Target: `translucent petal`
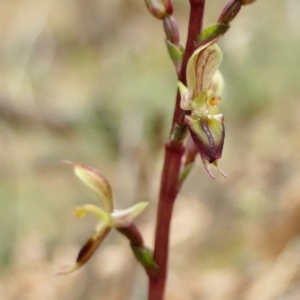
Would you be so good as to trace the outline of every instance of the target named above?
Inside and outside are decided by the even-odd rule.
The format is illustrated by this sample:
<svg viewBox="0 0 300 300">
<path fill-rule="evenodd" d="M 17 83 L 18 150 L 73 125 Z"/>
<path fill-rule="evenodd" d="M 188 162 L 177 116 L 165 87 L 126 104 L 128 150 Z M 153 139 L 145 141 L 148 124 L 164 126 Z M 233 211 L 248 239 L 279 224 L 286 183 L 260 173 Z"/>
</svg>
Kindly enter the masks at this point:
<svg viewBox="0 0 300 300">
<path fill-rule="evenodd" d="M 95 192 L 102 204 L 104 209 L 108 212 L 112 212 L 113 208 L 113 201 L 112 190 L 110 185 L 106 178 L 96 169 L 91 167 L 67 161 L 64 162 L 73 166 L 74 171 L 78 178 L 88 186 L 91 190 Z"/>
<path fill-rule="evenodd" d="M 149 205 L 149 202 L 140 202 L 127 209 L 121 210 L 116 210 L 111 214 L 112 222 L 112 226 L 115 227 L 123 227 L 127 226 L 131 223 L 132 223 L 135 218 Z"/>
<path fill-rule="evenodd" d="M 95 205 L 89 204 L 83 206 L 75 208 L 75 215 L 80 218 L 85 216 L 86 213 L 91 213 L 95 215 L 101 222 L 102 223 L 108 226 L 112 225 L 111 224 L 111 219 L 110 214 L 105 211 L 101 208 Z"/>
<path fill-rule="evenodd" d="M 187 66 L 187 70 L 186 74 L 187 78 L 187 86 L 192 99 L 196 98 L 204 89 L 208 89 L 211 83 L 213 77 L 215 73 L 218 69 L 223 57 L 222 53 L 220 49 L 216 43 L 211 44 L 202 46 L 198 48 L 193 54 L 189 60 Z"/>
</svg>

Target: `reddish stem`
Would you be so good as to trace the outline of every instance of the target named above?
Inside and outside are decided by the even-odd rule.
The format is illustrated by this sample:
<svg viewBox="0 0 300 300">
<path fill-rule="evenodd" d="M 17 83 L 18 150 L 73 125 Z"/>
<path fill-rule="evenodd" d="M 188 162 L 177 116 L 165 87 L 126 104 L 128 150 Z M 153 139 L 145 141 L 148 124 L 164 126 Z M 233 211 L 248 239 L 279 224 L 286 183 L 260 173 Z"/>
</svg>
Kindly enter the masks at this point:
<svg viewBox="0 0 300 300">
<path fill-rule="evenodd" d="M 178 143 L 167 143 L 165 147 L 165 161 L 162 173 L 162 177 L 157 216 L 156 231 L 155 239 L 154 260 L 159 265 L 158 274 L 154 277 L 150 277 L 149 288 L 149 300 L 162 300 L 163 298 L 167 274 L 167 267 L 169 244 L 170 225 L 171 221 L 174 202 L 178 192 L 178 177 L 181 164 L 181 160 L 184 150 L 182 144 Z"/>
<path fill-rule="evenodd" d="M 170 226 L 171 222 L 174 203 L 180 188 L 179 181 L 179 177 L 181 166 L 182 157 L 184 153 L 184 149 L 182 142 L 172 141 L 165 144 L 165 157 L 161 180 L 161 185 L 159 199 L 155 237 L 154 260 L 159 265 L 159 270 L 156 276 L 149 276 L 149 295 L 148 300 L 163 300 L 163 299 L 167 276 Z M 202 29 L 203 18 L 204 14 L 205 0 L 189 0 L 190 4 L 190 14 L 188 32 L 188 36 L 182 66 L 178 79 L 186 85 L 186 68 L 188 60 L 193 53 L 197 37 Z M 174 112 L 172 127 L 173 129 L 176 124 L 183 125 L 183 114 L 180 105 L 180 94 L 177 92 L 176 102 Z"/>
<path fill-rule="evenodd" d="M 205 0 L 190 0 L 190 13 L 188 31 L 188 35 L 185 50 L 185 54 L 183 59 L 182 66 L 178 79 L 186 86 L 186 69 L 187 63 L 190 57 L 194 53 L 196 41 L 199 34 L 202 29 L 205 4 Z M 179 91 L 177 91 L 176 101 L 173 118 L 173 122 L 172 129 L 175 124 L 182 125 L 184 116 L 182 111 L 180 107 L 180 101 L 181 99 Z"/>
</svg>

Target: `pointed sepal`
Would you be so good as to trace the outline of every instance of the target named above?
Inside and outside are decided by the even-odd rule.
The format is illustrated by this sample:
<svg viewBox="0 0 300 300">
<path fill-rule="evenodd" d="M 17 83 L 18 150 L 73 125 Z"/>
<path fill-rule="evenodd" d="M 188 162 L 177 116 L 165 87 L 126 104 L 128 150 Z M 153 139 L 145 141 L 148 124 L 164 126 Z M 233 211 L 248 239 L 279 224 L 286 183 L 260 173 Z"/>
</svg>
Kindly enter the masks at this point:
<svg viewBox="0 0 300 300">
<path fill-rule="evenodd" d="M 76 176 L 92 190 L 98 197 L 106 212 L 113 212 L 113 199 L 112 190 L 110 185 L 107 179 L 96 169 L 92 167 L 75 163 L 69 161 L 65 161 L 65 163 L 70 164 L 74 169 Z"/>
<path fill-rule="evenodd" d="M 149 205 L 149 202 L 140 202 L 127 209 L 120 210 L 116 210 L 111 213 L 112 225 L 112 227 L 118 228 L 121 227 L 125 227 L 131 224 L 136 217 L 143 212 L 145 208 Z"/>
<path fill-rule="evenodd" d="M 218 166 L 218 161 L 220 160 L 216 160 L 212 163 L 211 163 L 207 160 L 202 158 L 203 164 L 206 170 L 212 179 L 215 179 L 215 177 L 211 170 L 211 166 L 213 165 L 221 174 L 222 175 L 226 178 L 228 178 L 228 177 L 224 171 Z"/>
<path fill-rule="evenodd" d="M 76 262 L 75 264 L 57 273 L 60 274 L 67 274 L 72 272 L 78 269 L 88 261 L 98 248 L 109 232 L 110 232 L 111 228 L 106 225 L 102 225 L 97 227 L 97 229 L 94 234 L 90 237 L 80 250 L 77 257 Z"/>
</svg>

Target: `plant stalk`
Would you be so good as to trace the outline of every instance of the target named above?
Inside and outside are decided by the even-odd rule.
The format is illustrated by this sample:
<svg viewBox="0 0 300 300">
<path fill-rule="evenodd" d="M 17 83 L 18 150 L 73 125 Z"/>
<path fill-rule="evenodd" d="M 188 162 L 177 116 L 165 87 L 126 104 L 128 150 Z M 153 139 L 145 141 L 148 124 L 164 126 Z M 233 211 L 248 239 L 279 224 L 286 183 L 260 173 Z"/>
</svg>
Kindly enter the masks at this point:
<svg viewBox="0 0 300 300">
<path fill-rule="evenodd" d="M 170 140 L 165 144 L 165 157 L 161 180 L 156 226 L 154 253 L 154 261 L 158 264 L 159 268 L 158 273 L 154 276 L 149 276 L 149 289 L 148 300 L 163 300 L 167 278 L 168 262 L 170 228 L 174 203 L 180 188 L 179 178 L 181 167 L 182 157 L 184 153 L 184 147 L 182 141 Z M 188 34 L 182 66 L 178 79 L 184 84 L 186 84 L 186 68 L 188 60 L 195 50 L 195 42 L 202 28 L 205 4 L 205 0 L 189 0 L 190 4 L 190 12 Z M 176 125 L 184 126 L 184 114 L 180 107 L 180 94 L 177 90 L 176 102 L 174 112 L 171 133 Z"/>
</svg>

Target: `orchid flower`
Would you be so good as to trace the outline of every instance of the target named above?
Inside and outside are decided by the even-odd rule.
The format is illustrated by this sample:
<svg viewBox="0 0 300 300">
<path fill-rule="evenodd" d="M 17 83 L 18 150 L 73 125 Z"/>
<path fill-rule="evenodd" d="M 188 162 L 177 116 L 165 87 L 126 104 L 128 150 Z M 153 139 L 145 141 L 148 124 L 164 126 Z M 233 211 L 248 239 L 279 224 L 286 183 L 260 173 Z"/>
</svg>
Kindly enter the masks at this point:
<svg viewBox="0 0 300 300">
<path fill-rule="evenodd" d="M 185 115 L 185 123 L 188 128 L 194 143 L 202 159 L 205 168 L 213 179 L 214 177 L 210 169 L 211 163 L 218 169 L 223 176 L 227 177 L 225 173 L 218 167 L 218 161 L 221 157 L 222 153 L 225 135 L 225 130 L 223 122 L 224 118 L 223 114 L 218 114 L 218 106 L 224 83 L 222 75 L 218 69 L 222 59 L 222 53 L 216 42 L 211 42 L 200 47 L 195 51 L 188 61 L 186 73 L 187 82 L 187 86 L 180 82 L 177 84 L 181 95 L 181 109 L 191 112 Z"/>
<path fill-rule="evenodd" d="M 120 229 L 129 227 L 132 223 L 135 217 L 136 217 L 148 206 L 148 202 L 140 202 L 127 209 L 119 210 L 114 209 L 114 204 L 111 186 L 105 177 L 97 170 L 91 167 L 71 162 L 65 162 L 73 166 L 76 176 L 91 189 L 97 196 L 100 201 L 101 207 L 93 204 L 87 204 L 75 209 L 75 215 L 80 218 L 85 216 L 88 213 L 94 214 L 99 220 L 94 232 L 81 249 L 78 254 L 75 264 L 58 273 L 63 274 L 73 272 L 86 263 L 99 247 L 112 228 Z"/>
</svg>

